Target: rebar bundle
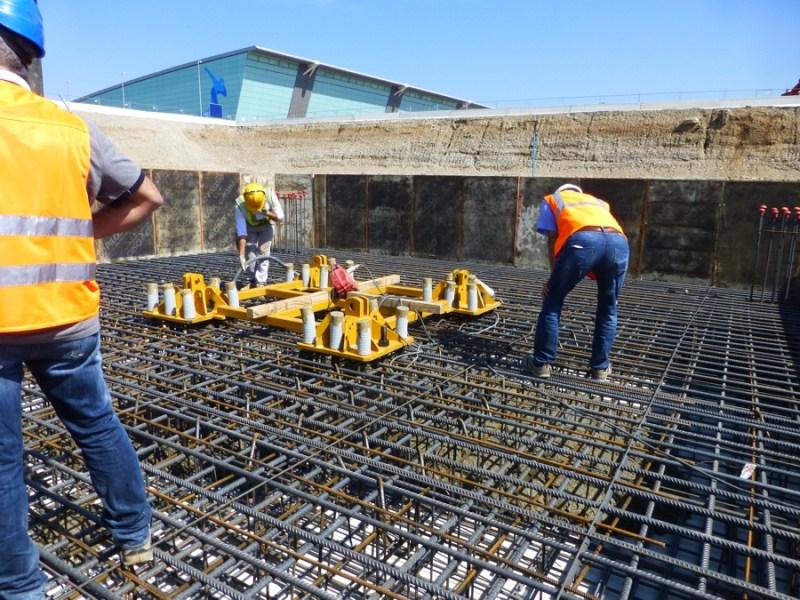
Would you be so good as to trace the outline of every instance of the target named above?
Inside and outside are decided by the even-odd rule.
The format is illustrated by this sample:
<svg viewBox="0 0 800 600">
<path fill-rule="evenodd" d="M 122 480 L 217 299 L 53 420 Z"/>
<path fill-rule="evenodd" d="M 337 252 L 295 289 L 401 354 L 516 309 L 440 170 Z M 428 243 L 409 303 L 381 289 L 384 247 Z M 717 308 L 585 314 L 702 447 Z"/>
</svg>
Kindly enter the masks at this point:
<svg viewBox="0 0 800 600">
<path fill-rule="evenodd" d="M 187 270 L 231 280 L 239 265 L 233 254 L 209 254 L 101 266 L 104 368 L 117 410 L 139 454 L 154 509 L 153 536 L 156 561 L 136 570 L 124 569 L 99 516 L 102 511 L 76 447 L 32 381 L 24 393 L 24 432 L 31 501 L 31 527 L 49 577 L 48 596 L 62 598 L 526 598 L 796 598 L 800 592 L 800 397 L 798 377 L 800 311 L 783 305 L 750 303 L 746 291 L 717 289 L 697 284 L 628 281 L 622 293 L 611 381 L 601 384 L 585 377 L 595 310 L 595 284 L 582 282 L 565 303 L 555 376 L 545 382 L 523 375 L 519 362 L 530 351 L 544 273 L 497 266 L 469 265 L 505 302 L 497 312 L 476 320 L 430 318 L 413 325 L 415 345 L 367 366 L 296 350 L 297 333 L 240 321 L 214 322 L 195 327 L 175 326 L 142 318 L 146 282 L 178 280 Z M 409 286 L 459 266 L 441 261 L 348 254 L 377 276 L 398 272 Z M 314 252 L 276 252 L 299 265 Z"/>
<path fill-rule="evenodd" d="M 758 210 L 759 214 L 756 241 L 754 249 L 750 293 L 750 300 L 773 302 L 789 300 L 793 281 L 796 277 L 794 268 L 798 234 L 800 234 L 800 207 L 795 206 L 793 211 L 786 207 L 773 207 L 768 211 L 767 205 L 761 205 Z M 766 251 L 762 254 L 762 237 L 765 241 Z M 757 287 L 761 287 L 757 297 L 755 293 Z"/>
</svg>

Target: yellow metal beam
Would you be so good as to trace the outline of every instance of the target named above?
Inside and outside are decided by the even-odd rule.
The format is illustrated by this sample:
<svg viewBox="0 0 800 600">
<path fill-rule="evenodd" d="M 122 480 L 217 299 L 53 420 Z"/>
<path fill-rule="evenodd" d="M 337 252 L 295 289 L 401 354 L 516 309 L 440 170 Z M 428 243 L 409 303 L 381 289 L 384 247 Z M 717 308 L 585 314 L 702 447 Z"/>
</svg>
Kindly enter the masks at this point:
<svg viewBox="0 0 800 600">
<path fill-rule="evenodd" d="M 298 344 L 299 348 L 363 362 L 369 362 L 413 343 L 414 338 L 408 335 L 407 324 L 426 316 L 453 313 L 476 316 L 497 308 L 500 304 L 493 296 L 492 291 L 464 269 L 456 269 L 431 289 L 427 279 L 424 289 L 398 285 L 401 277 L 396 274 L 357 282 L 358 290 L 350 293 L 344 298 L 335 298 L 331 287 L 320 289 L 321 275 L 327 266 L 327 257 L 315 256 L 306 284 L 300 279 L 260 286 L 238 291 L 221 292 L 218 285 L 206 286 L 202 274 L 188 273 L 184 275 L 183 287 L 164 285 L 165 299 L 151 310 L 143 311 L 147 316 L 181 324 L 192 324 L 214 319 L 236 318 L 301 333 L 305 341 Z M 304 320 L 303 311 L 309 308 L 315 313 L 313 323 Z M 167 291 L 175 298 L 169 298 L 170 314 L 166 314 Z M 242 302 L 267 301 L 259 305 L 245 306 Z M 324 313 L 319 322 L 318 313 Z"/>
</svg>

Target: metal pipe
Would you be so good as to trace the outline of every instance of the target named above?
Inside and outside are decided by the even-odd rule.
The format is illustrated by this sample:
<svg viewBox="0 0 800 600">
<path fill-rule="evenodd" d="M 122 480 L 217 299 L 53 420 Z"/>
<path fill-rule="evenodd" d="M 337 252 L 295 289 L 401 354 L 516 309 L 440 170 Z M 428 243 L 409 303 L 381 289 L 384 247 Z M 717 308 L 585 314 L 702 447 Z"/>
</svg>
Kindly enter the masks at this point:
<svg viewBox="0 0 800 600">
<path fill-rule="evenodd" d="M 785 279 L 785 286 L 784 301 L 788 300 L 790 295 L 790 290 L 792 282 L 794 262 L 796 252 L 798 232 L 800 231 L 800 206 L 796 206 L 794 209 L 794 218 L 788 253 L 788 260 Z"/>
<path fill-rule="evenodd" d="M 771 210 L 772 224 L 771 229 L 767 230 L 770 234 L 768 244 L 767 255 L 764 270 L 764 275 L 762 285 L 761 293 L 759 301 L 763 301 L 764 293 L 766 289 L 772 252 L 774 235 L 777 232 L 776 227 L 779 217 L 779 211 L 777 207 L 773 207 Z"/>
<path fill-rule="evenodd" d="M 780 228 L 778 233 L 779 237 L 779 247 L 776 259 L 775 271 L 771 298 L 773 302 L 777 300 L 779 296 L 779 291 L 780 277 L 782 269 L 784 247 L 785 245 L 785 234 L 791 213 L 788 208 L 784 206 L 781 210 Z"/>
<path fill-rule="evenodd" d="M 760 205 L 758 209 L 759 215 L 758 227 L 757 232 L 752 271 L 750 291 L 750 299 L 752 302 L 756 278 L 758 261 L 760 249 L 764 219 L 764 215 L 767 209 L 766 205 Z"/>
</svg>

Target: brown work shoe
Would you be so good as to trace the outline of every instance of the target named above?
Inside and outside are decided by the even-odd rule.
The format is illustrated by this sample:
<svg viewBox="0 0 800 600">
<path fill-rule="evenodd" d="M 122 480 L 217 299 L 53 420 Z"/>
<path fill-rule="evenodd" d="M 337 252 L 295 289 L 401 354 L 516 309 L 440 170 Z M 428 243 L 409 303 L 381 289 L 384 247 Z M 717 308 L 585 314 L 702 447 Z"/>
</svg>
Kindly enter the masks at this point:
<svg viewBox="0 0 800 600">
<path fill-rule="evenodd" d="M 525 373 L 538 378 L 549 378 L 552 373 L 552 368 L 550 364 L 537 363 L 531 354 L 523 358 L 523 365 L 522 369 Z"/>
<path fill-rule="evenodd" d="M 122 563 L 126 566 L 131 566 L 147 562 L 152 561 L 154 557 L 150 536 L 149 532 L 145 543 L 140 546 L 133 548 L 122 548 Z"/>
<path fill-rule="evenodd" d="M 613 370 L 610 365 L 607 367 L 602 369 L 598 368 L 591 368 L 591 375 L 592 379 L 602 382 L 607 381 Z"/>
</svg>

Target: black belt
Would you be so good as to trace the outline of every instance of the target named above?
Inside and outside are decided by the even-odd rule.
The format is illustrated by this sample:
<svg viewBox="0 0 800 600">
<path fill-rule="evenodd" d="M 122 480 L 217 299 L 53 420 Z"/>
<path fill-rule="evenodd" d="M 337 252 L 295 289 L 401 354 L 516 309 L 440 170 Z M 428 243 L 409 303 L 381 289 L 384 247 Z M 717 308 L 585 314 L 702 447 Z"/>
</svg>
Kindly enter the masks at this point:
<svg viewBox="0 0 800 600">
<path fill-rule="evenodd" d="M 595 226 L 585 226 L 577 231 L 589 231 L 607 233 L 611 233 L 622 234 L 622 232 L 617 229 L 613 227 Z"/>
</svg>

